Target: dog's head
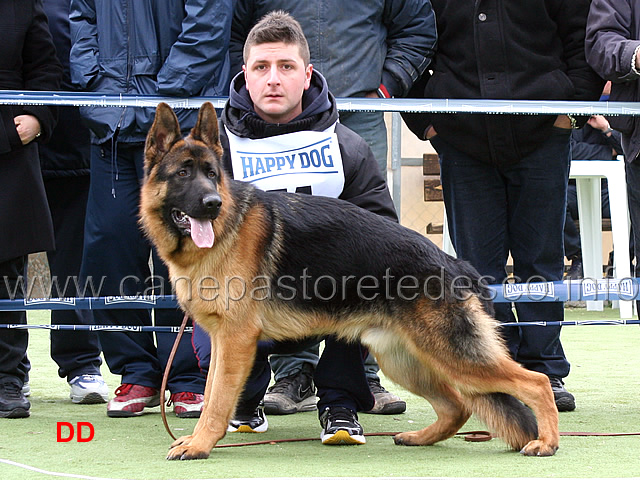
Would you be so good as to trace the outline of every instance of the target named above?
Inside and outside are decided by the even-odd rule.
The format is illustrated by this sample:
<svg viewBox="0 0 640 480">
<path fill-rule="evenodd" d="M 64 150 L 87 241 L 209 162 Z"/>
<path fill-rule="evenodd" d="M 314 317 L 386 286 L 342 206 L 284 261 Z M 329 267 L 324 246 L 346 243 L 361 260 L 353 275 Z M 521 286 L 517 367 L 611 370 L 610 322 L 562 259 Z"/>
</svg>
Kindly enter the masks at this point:
<svg viewBox="0 0 640 480">
<path fill-rule="evenodd" d="M 147 136 L 145 148 L 145 179 L 142 191 L 141 206 L 141 218 L 143 226 L 154 242 L 158 243 L 154 235 L 168 235 L 181 241 L 181 237 L 190 236 L 197 247 L 204 248 L 213 247 L 214 235 L 212 223 L 218 216 L 222 207 L 220 191 L 224 176 L 221 162 L 222 150 L 219 140 L 218 122 L 216 113 L 211 103 L 207 102 L 200 109 L 196 124 L 187 137 L 183 138 L 177 117 L 169 105 L 161 102 L 157 107 L 154 122 Z M 164 230 L 161 234 L 153 225 L 154 219 L 149 217 L 155 217 L 155 221 L 161 221 Z"/>
</svg>

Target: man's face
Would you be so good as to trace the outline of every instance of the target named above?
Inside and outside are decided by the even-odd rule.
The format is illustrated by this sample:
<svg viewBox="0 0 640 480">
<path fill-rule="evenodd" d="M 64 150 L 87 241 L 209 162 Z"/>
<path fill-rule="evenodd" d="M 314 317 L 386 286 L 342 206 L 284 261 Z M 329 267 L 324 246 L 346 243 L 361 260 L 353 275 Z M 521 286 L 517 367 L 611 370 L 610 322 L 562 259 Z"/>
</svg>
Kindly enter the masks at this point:
<svg viewBox="0 0 640 480">
<path fill-rule="evenodd" d="M 256 112 L 264 121 L 271 123 L 287 123 L 299 115 L 302 111 L 302 97 L 304 90 L 309 89 L 313 66 L 309 64 L 306 68 L 297 46 L 278 42 L 255 45 L 250 48 L 247 61 L 243 68 L 246 84 Z"/>
</svg>

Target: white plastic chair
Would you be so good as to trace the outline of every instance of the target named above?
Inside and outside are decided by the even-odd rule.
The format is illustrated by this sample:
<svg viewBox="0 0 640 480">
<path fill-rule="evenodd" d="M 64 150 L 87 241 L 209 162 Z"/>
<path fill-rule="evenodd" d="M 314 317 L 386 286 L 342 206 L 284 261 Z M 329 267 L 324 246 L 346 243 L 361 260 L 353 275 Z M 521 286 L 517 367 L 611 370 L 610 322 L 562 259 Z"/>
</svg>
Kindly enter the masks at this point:
<svg viewBox="0 0 640 480">
<path fill-rule="evenodd" d="M 614 278 L 621 279 L 630 277 L 629 238 L 629 219 L 624 161 L 620 155 L 617 159 L 597 161 L 591 160 L 575 160 L 571 161 L 570 178 L 576 179 L 584 278 L 602 279 L 602 224 L 600 187 L 602 178 L 607 178 L 611 218 L 612 234 L 614 250 Z M 630 318 L 633 314 L 633 301 L 620 301 L 620 318 Z M 587 309 L 601 311 L 603 307 L 603 301 L 587 301 Z"/>
</svg>

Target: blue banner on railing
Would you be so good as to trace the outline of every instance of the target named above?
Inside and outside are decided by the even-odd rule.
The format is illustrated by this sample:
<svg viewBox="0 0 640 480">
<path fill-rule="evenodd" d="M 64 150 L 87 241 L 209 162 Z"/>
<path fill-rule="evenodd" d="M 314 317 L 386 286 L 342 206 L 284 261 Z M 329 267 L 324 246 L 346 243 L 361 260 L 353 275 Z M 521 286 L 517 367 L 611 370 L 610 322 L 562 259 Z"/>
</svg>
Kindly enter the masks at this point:
<svg viewBox="0 0 640 480">
<path fill-rule="evenodd" d="M 507 283 L 499 285 L 489 285 L 491 300 L 496 303 L 515 302 L 548 302 L 621 300 L 630 301 L 637 300 L 640 282 L 635 278 L 613 279 L 584 279 L 574 281 L 515 283 Z M 123 309 L 180 308 L 174 295 L 145 295 L 143 296 L 121 296 L 54 298 L 0 299 L 0 310 L 76 310 Z M 231 298 L 230 302 L 241 300 L 241 298 Z M 254 301 L 270 301 L 266 298 Z"/>
</svg>

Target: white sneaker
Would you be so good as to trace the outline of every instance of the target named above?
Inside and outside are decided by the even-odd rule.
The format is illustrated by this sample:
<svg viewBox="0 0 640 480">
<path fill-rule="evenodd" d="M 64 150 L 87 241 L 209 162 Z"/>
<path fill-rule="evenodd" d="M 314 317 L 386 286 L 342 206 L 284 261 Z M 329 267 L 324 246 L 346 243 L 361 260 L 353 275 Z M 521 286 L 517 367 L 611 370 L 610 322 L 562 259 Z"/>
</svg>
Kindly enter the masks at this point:
<svg viewBox="0 0 640 480">
<path fill-rule="evenodd" d="M 106 403 L 108 400 L 108 388 L 101 375 L 90 375 L 85 374 L 74 377 L 68 384 L 70 385 L 70 397 L 73 403 L 82 404 L 91 404 Z"/>
<path fill-rule="evenodd" d="M 22 390 L 22 394 L 26 397 L 30 396 L 31 394 L 31 390 L 29 381 L 25 381 L 23 384 Z"/>
</svg>

